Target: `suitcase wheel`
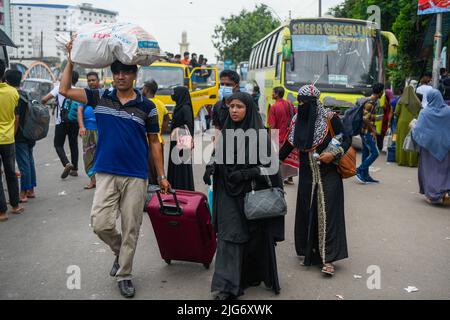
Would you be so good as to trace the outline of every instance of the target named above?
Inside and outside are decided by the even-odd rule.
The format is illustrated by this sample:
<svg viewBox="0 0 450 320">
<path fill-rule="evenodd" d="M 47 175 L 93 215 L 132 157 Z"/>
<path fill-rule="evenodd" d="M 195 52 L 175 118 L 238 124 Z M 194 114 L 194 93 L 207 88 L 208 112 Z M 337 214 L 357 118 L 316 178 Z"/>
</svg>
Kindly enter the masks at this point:
<svg viewBox="0 0 450 320">
<path fill-rule="evenodd" d="M 210 266 L 211 265 L 206 263 L 202 265 L 204 266 L 204 268 L 208 270 L 209 270 Z"/>
<path fill-rule="evenodd" d="M 167 263 L 165 264 L 171 265 L 172 261 L 173 260 L 167 259 L 163 260 Z"/>
</svg>

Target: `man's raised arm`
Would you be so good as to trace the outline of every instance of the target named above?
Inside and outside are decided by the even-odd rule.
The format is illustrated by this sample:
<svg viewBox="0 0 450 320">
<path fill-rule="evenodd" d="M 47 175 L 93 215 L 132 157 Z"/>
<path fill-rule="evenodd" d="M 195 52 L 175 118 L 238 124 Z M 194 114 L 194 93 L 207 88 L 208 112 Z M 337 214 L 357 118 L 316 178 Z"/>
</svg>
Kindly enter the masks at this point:
<svg viewBox="0 0 450 320">
<path fill-rule="evenodd" d="M 71 59 L 72 41 L 66 45 L 68 52 L 68 61 L 63 73 L 60 83 L 59 93 L 65 97 L 79 102 L 84 104 L 88 104 L 86 93 L 84 89 L 76 88 L 72 88 L 72 76 L 74 64 Z"/>
</svg>

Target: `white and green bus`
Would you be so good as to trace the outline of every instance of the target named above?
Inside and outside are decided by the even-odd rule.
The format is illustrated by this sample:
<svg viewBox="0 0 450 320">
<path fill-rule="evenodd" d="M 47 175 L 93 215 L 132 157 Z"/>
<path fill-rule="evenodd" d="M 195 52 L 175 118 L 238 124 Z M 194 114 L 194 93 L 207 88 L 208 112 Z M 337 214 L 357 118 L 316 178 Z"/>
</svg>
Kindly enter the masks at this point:
<svg viewBox="0 0 450 320">
<path fill-rule="evenodd" d="M 384 83 L 386 63 L 384 58 L 382 37 L 386 38 L 389 44 L 388 65 L 394 66 L 398 42 L 392 33 L 380 31 L 374 23 L 361 20 L 330 18 L 308 18 L 292 20 L 289 25 L 281 26 L 266 36 L 254 45 L 249 60 L 249 81 L 256 81 L 261 89 L 260 107 L 263 118 L 266 118 L 269 105 L 273 103 L 272 98 L 272 88 L 279 86 L 283 87 L 286 91 L 288 99 L 295 103 L 299 88 L 306 84 L 315 84 L 322 92 L 321 100 L 328 107 L 342 111 L 354 105 L 357 99 L 370 94 L 372 85 L 378 82 Z"/>
</svg>

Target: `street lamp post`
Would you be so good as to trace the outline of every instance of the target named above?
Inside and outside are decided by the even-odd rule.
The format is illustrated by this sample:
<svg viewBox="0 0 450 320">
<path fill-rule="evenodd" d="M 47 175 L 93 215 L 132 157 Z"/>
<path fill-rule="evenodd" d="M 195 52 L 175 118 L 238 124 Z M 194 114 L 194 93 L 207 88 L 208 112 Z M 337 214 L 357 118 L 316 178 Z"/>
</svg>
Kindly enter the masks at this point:
<svg viewBox="0 0 450 320">
<path fill-rule="evenodd" d="M 317 16 L 322 17 L 322 0 L 318 0 L 319 2 L 319 15 Z"/>
</svg>

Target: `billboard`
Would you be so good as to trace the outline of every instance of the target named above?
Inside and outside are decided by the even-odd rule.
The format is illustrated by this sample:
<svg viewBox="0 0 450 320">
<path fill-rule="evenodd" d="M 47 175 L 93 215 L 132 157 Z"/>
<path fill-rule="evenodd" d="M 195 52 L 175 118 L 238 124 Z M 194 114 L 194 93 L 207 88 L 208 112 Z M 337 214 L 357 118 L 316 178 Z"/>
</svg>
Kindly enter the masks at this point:
<svg viewBox="0 0 450 320">
<path fill-rule="evenodd" d="M 450 12 L 450 0 L 419 0 L 418 13 L 420 15 L 429 14 Z"/>
</svg>

